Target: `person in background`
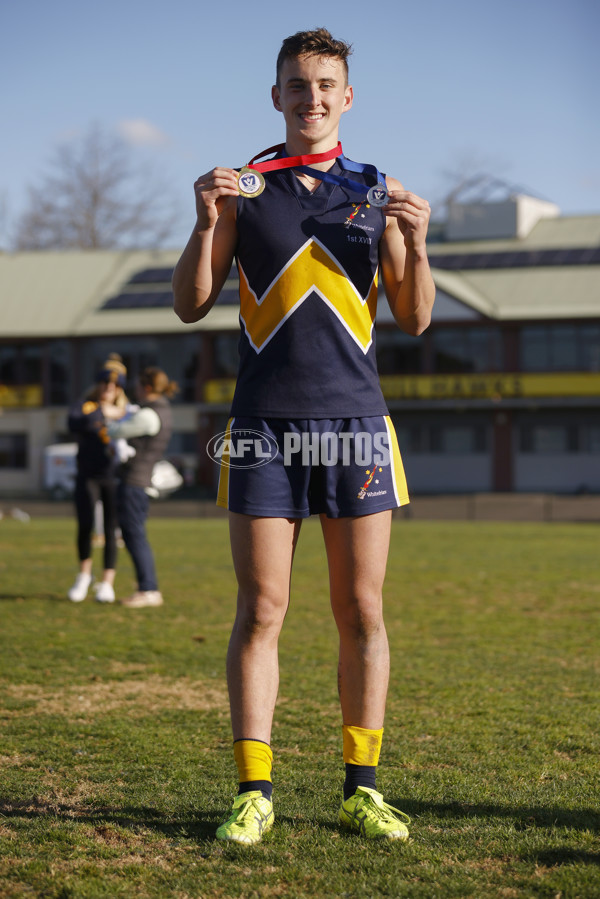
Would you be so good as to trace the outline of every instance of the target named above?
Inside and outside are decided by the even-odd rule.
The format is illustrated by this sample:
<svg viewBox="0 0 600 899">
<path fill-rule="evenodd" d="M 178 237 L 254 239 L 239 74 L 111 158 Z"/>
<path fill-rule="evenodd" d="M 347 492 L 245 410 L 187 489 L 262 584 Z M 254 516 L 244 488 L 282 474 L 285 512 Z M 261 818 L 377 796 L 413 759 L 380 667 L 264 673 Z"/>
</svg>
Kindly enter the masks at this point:
<svg viewBox="0 0 600 899">
<path fill-rule="evenodd" d="M 86 598 L 92 581 L 92 537 L 94 529 L 96 504 L 100 502 L 102 507 L 104 539 L 102 579 L 95 585 L 95 597 L 97 601 L 110 603 L 115 601 L 114 584 L 117 553 L 116 470 L 119 460 L 118 449 L 108 434 L 107 423 L 121 418 L 126 412 L 128 402 L 124 391 L 127 371 L 118 354 L 111 354 L 98 373 L 94 387 L 89 391 L 83 401 L 69 411 L 68 428 L 78 437 L 77 471 L 74 496 L 78 527 L 77 532 L 77 545 L 79 560 L 79 570 L 74 583 L 68 592 L 68 598 L 73 602 L 81 602 Z"/>
<path fill-rule="evenodd" d="M 140 375 L 137 391 L 140 408 L 122 421 L 113 421 L 108 428 L 111 438 L 124 438 L 135 451 L 135 455 L 121 465 L 118 471 L 117 502 L 118 521 L 124 542 L 134 564 L 137 580 L 137 591 L 120 602 L 126 607 L 137 608 L 163 605 L 163 597 L 158 587 L 153 553 L 146 534 L 146 522 L 148 514 L 152 473 L 155 463 L 164 456 L 172 431 L 172 420 L 169 400 L 178 390 L 177 384 L 169 379 L 165 372 L 156 367 L 148 367 Z"/>
</svg>

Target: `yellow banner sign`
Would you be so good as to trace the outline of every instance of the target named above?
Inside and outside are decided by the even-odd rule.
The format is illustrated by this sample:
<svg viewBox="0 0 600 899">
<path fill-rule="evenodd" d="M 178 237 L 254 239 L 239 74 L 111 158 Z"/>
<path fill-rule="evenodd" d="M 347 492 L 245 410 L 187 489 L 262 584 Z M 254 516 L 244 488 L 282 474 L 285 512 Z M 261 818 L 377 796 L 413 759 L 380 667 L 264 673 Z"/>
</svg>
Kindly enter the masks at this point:
<svg viewBox="0 0 600 899">
<path fill-rule="evenodd" d="M 467 400 L 482 399 L 497 400 L 524 397 L 578 397 L 600 396 L 600 373 L 573 373 L 527 374 L 512 373 L 508 374 L 454 375 L 387 375 L 380 378 L 382 388 L 385 398 L 391 400 Z M 215 379 L 207 382 L 204 389 L 204 398 L 207 403 L 231 403 L 235 386 L 235 379 Z"/>
<path fill-rule="evenodd" d="M 43 403 L 43 394 L 41 385 L 7 386 L 0 383 L 0 407 L 40 407 Z"/>
<path fill-rule="evenodd" d="M 380 380 L 384 396 L 389 399 L 425 400 L 488 399 L 493 400 L 524 397 L 600 396 L 600 373 L 575 373 L 529 374 L 510 373 L 512 374 L 394 376 L 382 376 Z"/>
</svg>

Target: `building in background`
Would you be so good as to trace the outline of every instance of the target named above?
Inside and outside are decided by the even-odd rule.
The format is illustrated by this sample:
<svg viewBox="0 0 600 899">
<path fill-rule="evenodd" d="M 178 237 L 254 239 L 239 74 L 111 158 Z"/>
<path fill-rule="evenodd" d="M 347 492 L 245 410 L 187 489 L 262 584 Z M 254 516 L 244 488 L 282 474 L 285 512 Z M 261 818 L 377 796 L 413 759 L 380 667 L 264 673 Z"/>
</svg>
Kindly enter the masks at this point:
<svg viewBox="0 0 600 899">
<path fill-rule="evenodd" d="M 384 299 L 380 298 L 376 341 L 382 385 L 397 429 L 412 494 L 510 491 L 571 493 L 600 491 L 600 215 L 562 217 L 554 205 L 516 194 L 496 202 L 452 203 L 445 226 L 432 229 L 429 251 L 438 293 L 431 326 L 419 339 L 403 335 L 394 324 Z M 66 431 L 66 408 L 92 384 L 95 371 L 110 351 L 122 354 L 133 384 L 137 373 L 147 365 L 160 365 L 182 388 L 173 405 L 175 421 L 169 456 L 192 482 L 213 494 L 218 470 L 204 450 L 210 437 L 224 430 L 237 371 L 238 317 L 237 273 L 234 268 L 215 307 L 204 321 L 184 326 L 172 312 L 171 274 L 181 251 L 43 252 L 0 255 L 0 495 L 38 494 L 43 488 L 44 447 L 70 439 Z"/>
</svg>

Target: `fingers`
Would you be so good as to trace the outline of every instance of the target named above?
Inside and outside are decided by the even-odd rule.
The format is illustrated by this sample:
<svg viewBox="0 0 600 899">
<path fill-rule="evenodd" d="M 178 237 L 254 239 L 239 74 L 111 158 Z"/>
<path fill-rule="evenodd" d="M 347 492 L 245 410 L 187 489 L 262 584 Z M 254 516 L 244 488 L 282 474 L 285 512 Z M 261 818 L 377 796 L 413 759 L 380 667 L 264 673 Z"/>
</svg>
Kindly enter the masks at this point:
<svg viewBox="0 0 600 899">
<path fill-rule="evenodd" d="M 194 184 L 195 195 L 202 194 L 205 199 L 214 202 L 219 196 L 238 196 L 238 190 L 237 184 L 238 180 L 238 173 L 232 169 L 221 167 L 217 167 L 209 172 L 199 177 Z"/>
<path fill-rule="evenodd" d="M 384 210 L 387 214 L 394 213 L 392 214 L 404 213 L 408 215 L 415 215 L 419 217 L 425 215 L 428 219 L 431 211 L 429 203 L 424 199 L 409 191 L 393 190 L 389 192 L 389 201 Z"/>
<path fill-rule="evenodd" d="M 199 177 L 194 184 L 194 188 L 196 200 L 197 228 L 203 230 L 214 228 L 230 197 L 238 197 L 238 173 L 233 169 L 221 167 L 216 167 L 209 172 Z"/>
<path fill-rule="evenodd" d="M 390 190 L 389 195 L 389 202 L 381 209 L 387 217 L 395 220 L 399 229 L 403 236 L 406 248 L 418 249 L 425 246 L 426 238 L 431 210 L 428 202 L 410 191 L 398 190 Z"/>
</svg>

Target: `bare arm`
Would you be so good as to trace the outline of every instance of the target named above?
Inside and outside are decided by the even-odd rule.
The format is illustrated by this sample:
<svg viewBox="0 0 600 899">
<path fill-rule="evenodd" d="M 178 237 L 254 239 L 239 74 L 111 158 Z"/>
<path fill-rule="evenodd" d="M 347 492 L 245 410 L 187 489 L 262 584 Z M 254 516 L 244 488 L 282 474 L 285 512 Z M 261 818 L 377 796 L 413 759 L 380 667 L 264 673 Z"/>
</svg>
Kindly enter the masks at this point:
<svg viewBox="0 0 600 899">
<path fill-rule="evenodd" d="M 195 186 L 197 220 L 191 236 L 175 268 L 173 278 L 174 310 L 183 322 L 190 323 L 201 319 L 209 312 L 217 298 L 229 273 L 232 264 L 237 238 L 235 212 L 238 193 L 236 171 L 226 168 L 216 168 L 197 179 Z"/>
<path fill-rule="evenodd" d="M 388 178 L 390 200 L 383 210 L 387 218 L 387 226 L 380 243 L 380 257 L 382 277 L 385 291 L 391 310 L 398 325 L 406 333 L 417 336 L 427 328 L 431 320 L 431 313 L 435 297 L 435 287 L 430 270 L 426 250 L 426 238 L 430 212 L 429 203 L 411 192 L 405 191 L 400 183 L 392 178 Z"/>
</svg>

